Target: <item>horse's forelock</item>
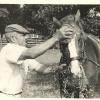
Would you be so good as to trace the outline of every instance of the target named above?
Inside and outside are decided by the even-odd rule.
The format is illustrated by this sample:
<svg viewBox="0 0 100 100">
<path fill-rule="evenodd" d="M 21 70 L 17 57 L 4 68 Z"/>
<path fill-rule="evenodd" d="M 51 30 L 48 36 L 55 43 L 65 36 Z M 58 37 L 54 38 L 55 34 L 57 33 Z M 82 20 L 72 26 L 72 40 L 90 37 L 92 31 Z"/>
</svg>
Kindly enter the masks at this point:
<svg viewBox="0 0 100 100">
<path fill-rule="evenodd" d="M 60 20 L 61 25 L 64 26 L 62 25 L 67 25 L 72 26 L 75 30 L 76 28 L 76 30 L 80 35 L 80 37 L 86 39 L 87 36 L 86 35 L 83 28 L 81 21 L 81 19 L 77 20 L 75 19 L 75 15 L 69 14 L 71 15 L 68 15 L 64 17 Z"/>
<path fill-rule="evenodd" d="M 75 22 L 75 16 L 73 15 L 68 15 L 64 17 L 60 20 L 60 21 L 62 25 L 68 23 Z"/>
</svg>

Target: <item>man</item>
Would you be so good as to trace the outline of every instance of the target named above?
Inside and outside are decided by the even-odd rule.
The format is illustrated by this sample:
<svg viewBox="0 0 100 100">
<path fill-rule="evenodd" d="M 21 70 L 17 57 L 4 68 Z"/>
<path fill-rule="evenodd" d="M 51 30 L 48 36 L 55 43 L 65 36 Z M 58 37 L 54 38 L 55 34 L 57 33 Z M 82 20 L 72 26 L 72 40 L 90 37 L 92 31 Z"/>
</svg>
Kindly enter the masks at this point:
<svg viewBox="0 0 100 100">
<path fill-rule="evenodd" d="M 67 40 L 71 39 L 73 35 L 72 32 L 72 28 L 67 28 L 67 26 L 65 30 L 65 27 L 60 28 L 60 30 L 57 30 L 53 37 L 49 39 L 45 42 L 37 46 L 32 47 L 30 48 L 26 48 L 25 45 L 25 39 L 29 33 L 25 28 L 17 24 L 10 24 L 12 25 L 8 25 L 5 30 L 5 34 L 6 38 L 9 43 L 5 46 L 2 49 L 0 53 L 0 97 L 20 97 L 20 96 L 22 92 L 23 80 L 25 75 L 23 71 L 24 68 L 27 73 L 28 68 L 29 69 L 34 70 L 39 72 L 48 73 L 45 71 L 45 67 L 41 64 L 35 60 L 34 59 L 42 54 L 52 46 L 58 41 L 59 41 L 63 39 L 67 39 Z"/>
</svg>

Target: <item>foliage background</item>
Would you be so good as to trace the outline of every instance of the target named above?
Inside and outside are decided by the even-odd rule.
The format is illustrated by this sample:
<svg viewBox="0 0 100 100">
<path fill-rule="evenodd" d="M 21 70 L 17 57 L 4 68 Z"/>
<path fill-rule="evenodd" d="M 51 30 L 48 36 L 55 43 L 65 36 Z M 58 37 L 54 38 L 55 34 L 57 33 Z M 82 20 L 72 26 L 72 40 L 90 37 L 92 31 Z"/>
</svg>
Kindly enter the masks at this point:
<svg viewBox="0 0 100 100">
<path fill-rule="evenodd" d="M 9 14 L 5 17 L 4 18 L 4 26 L 1 22 L 0 25 L 4 27 L 5 27 L 6 23 L 7 24 L 15 23 L 20 24 L 25 27 L 29 29 L 32 33 L 37 34 L 43 35 L 44 36 L 48 38 L 52 36 L 52 35 L 55 31 L 56 27 L 53 22 L 53 17 L 55 17 L 59 20 L 69 14 L 75 14 L 78 9 L 80 9 L 82 22 L 83 26 L 85 32 L 93 34 L 97 36 L 100 36 L 100 28 L 99 30 L 100 24 L 100 16 L 97 16 L 97 13 L 100 13 L 100 6 L 98 5 L 53 5 L 43 5 L 37 4 L 39 5 L 27 4 L 23 5 L 23 7 L 20 6 L 22 5 L 14 4 L 1 4 L 0 6 L 0 10 L 2 8 L 6 8 L 8 10 Z M 2 30 L 1 26 L 0 28 L 1 32 L 2 35 L 4 32 Z M 1 15 L 2 17 L 2 13 L 0 13 Z M 2 20 L 1 16 L 0 19 Z"/>
</svg>

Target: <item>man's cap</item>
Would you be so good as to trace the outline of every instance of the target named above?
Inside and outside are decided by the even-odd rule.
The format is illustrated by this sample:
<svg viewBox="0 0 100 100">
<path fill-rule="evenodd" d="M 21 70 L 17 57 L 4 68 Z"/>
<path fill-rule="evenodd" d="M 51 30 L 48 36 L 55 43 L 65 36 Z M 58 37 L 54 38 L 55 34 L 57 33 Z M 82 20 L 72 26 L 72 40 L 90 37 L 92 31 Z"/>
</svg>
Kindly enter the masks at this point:
<svg viewBox="0 0 100 100">
<path fill-rule="evenodd" d="M 29 34 L 30 32 L 26 29 L 20 25 L 16 24 L 13 24 L 6 26 L 5 31 L 5 33 L 16 32 L 20 33 L 21 34 Z"/>
</svg>

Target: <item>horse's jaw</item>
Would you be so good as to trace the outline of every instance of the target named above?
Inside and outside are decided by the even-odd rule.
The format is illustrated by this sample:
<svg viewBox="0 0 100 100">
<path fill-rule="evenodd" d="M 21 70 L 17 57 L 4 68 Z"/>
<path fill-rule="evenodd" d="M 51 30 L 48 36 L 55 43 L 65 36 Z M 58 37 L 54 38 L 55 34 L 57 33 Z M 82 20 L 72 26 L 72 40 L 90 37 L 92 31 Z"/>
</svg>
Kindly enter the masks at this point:
<svg viewBox="0 0 100 100">
<path fill-rule="evenodd" d="M 68 47 L 70 54 L 70 58 L 72 58 L 79 57 L 78 48 L 78 44 L 77 46 L 78 42 L 76 38 L 76 36 L 74 36 L 74 37 L 70 42 L 68 45 Z M 71 72 L 75 75 L 80 77 L 81 73 L 80 64 L 79 60 L 75 59 L 76 60 L 72 60 L 70 63 L 71 67 Z"/>
</svg>

